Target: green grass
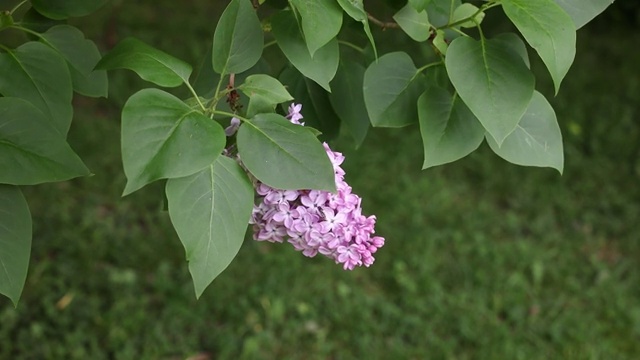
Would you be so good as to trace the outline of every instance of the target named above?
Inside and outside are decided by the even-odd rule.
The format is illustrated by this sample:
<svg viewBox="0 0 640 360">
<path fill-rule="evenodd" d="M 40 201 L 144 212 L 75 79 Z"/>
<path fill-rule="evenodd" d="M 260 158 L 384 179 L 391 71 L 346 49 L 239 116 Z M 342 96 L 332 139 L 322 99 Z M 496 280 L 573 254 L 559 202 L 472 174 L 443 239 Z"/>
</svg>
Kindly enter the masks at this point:
<svg viewBox="0 0 640 360">
<path fill-rule="evenodd" d="M 28 280 L 17 310 L 4 297 L 0 310 L 0 359 L 180 359 L 200 355 L 213 359 L 425 359 L 632 359 L 640 353 L 640 198 L 637 145 L 640 141 L 637 104 L 640 55 L 634 34 L 599 35 L 581 32 L 577 62 L 553 102 L 565 134 L 566 169 L 562 177 L 554 170 L 516 167 L 496 157 L 487 147 L 454 164 L 420 172 L 422 150 L 417 128 L 373 130 L 361 150 L 354 151 L 345 137 L 331 146 L 346 153 L 347 180 L 363 198 L 365 212 L 378 215 L 378 232 L 388 240 L 371 268 L 346 272 L 327 259 L 307 259 L 288 246 L 247 241 L 232 264 L 196 302 L 182 248 L 163 208 L 161 182 L 121 199 L 125 181 L 119 158 L 119 108 L 109 101 L 78 101 L 70 141 L 96 175 L 68 182 L 26 188 L 34 219 L 34 242 Z M 128 87 L 128 77 L 117 77 L 114 86 Z M 169 10 L 165 9 L 146 14 L 152 20 Z M 550 89 L 543 79 L 540 89 Z"/>
</svg>

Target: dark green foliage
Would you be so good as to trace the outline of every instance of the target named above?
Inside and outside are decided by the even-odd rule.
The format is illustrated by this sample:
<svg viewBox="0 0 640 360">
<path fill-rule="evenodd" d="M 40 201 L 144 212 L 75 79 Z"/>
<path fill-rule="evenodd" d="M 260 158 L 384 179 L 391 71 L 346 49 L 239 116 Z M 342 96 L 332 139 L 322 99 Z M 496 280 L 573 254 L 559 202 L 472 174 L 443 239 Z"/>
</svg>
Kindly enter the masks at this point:
<svg viewBox="0 0 640 360">
<path fill-rule="evenodd" d="M 119 135 L 116 108 L 81 106 L 71 131 L 71 142 L 97 174 L 93 177 L 27 189 L 35 226 L 32 260 L 25 290 L 17 311 L 6 298 L 0 311 L 0 358 L 124 358 L 179 359 L 205 352 L 213 358 L 267 358 L 321 359 L 402 358 L 515 359 L 556 358 L 633 359 L 640 351 L 639 261 L 640 245 L 636 223 L 640 215 L 637 162 L 633 147 L 639 140 L 636 103 L 631 100 L 639 96 L 633 75 L 640 53 L 633 50 L 634 35 L 611 41 L 608 36 L 588 34 L 578 51 L 577 65 L 554 104 L 568 137 L 565 144 L 571 158 L 561 178 L 554 170 L 516 167 L 495 157 L 484 144 L 478 152 L 453 165 L 420 171 L 422 156 L 417 127 L 373 130 L 359 151 L 345 150 L 347 179 L 364 199 L 365 210 L 378 216 L 379 233 L 388 239 L 371 268 L 347 273 L 323 259 L 308 260 L 288 247 L 247 241 L 234 262 L 196 302 L 181 246 L 157 197 L 162 184 L 154 184 L 124 199 L 118 198 L 125 182 L 116 146 Z M 590 71 L 606 56 L 614 66 L 607 73 Z M 349 150 L 350 140 L 343 138 L 331 147 Z M 588 128 L 592 116 L 610 119 Z M 539 86 L 549 93 L 554 89 L 550 81 Z M 616 83 L 618 90 L 604 92 L 601 88 Z M 583 154 L 582 148 L 594 148 L 594 155 Z M 546 72 L 538 62 L 533 67 Z"/>
</svg>

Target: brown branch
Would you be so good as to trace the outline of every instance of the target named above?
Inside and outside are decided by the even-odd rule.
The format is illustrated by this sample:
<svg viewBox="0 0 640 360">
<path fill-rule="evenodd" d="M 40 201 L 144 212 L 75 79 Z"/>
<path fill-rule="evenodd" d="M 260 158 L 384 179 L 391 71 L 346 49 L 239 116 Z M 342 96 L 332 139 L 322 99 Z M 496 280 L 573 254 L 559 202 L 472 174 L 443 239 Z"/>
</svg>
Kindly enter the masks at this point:
<svg viewBox="0 0 640 360">
<path fill-rule="evenodd" d="M 367 13 L 368 20 L 374 24 L 382 28 L 382 30 L 385 30 L 389 28 L 399 28 L 399 25 L 395 22 L 384 22 L 376 18 L 372 15 L 369 13 Z"/>
</svg>

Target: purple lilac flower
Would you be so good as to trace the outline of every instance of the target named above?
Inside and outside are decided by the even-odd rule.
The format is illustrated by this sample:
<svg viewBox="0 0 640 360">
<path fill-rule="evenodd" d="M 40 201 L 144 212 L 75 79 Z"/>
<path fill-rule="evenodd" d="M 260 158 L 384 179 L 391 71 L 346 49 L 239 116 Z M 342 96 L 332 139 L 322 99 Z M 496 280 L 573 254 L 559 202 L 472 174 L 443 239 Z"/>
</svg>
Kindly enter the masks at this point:
<svg viewBox="0 0 640 360">
<path fill-rule="evenodd" d="M 344 181 L 345 172 L 340 166 L 345 159 L 341 153 L 332 151 L 325 142 L 324 147 L 334 168 L 337 193 L 314 190 L 279 190 L 258 182 L 255 189 L 259 197 L 259 202 L 254 208 L 250 222 L 254 229 L 254 239 L 258 241 L 281 242 L 285 240 L 293 246 L 295 250 L 300 251 L 307 257 L 314 257 L 319 253 L 341 264 L 345 270 L 352 270 L 357 266 L 369 266 L 375 261 L 373 254 L 384 245 L 384 237 L 374 236 L 376 216 L 362 216 L 361 198 L 351 192 L 352 188 Z M 302 108 L 302 104 L 290 104 L 287 118 L 293 123 L 303 125 L 300 121 L 303 117 L 300 112 Z"/>
<path fill-rule="evenodd" d="M 233 116 L 230 122 L 230 125 L 224 129 L 225 134 L 228 138 L 229 137 L 235 134 L 239 127 L 241 122 L 238 118 L 234 117 Z"/>
</svg>

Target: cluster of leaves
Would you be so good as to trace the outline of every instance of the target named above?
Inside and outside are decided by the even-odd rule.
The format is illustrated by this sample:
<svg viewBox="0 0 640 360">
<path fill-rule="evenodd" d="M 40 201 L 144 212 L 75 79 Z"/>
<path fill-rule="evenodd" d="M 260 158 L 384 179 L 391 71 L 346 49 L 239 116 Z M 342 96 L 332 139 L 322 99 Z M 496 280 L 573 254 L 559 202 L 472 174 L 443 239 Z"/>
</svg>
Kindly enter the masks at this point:
<svg viewBox="0 0 640 360">
<path fill-rule="evenodd" d="M 212 45 L 211 60 L 191 84 L 192 66 L 134 38 L 124 39 L 97 64 L 96 69 L 106 70 L 123 68 L 133 70 L 142 78 L 163 88 L 185 85 L 193 96 L 183 100 L 159 88 L 143 89 L 129 98 L 122 112 L 122 157 L 127 181 L 124 196 L 152 182 L 167 178 L 166 193 L 170 218 L 184 246 L 197 297 L 234 258 L 243 240 L 254 198 L 251 176 L 274 188 L 335 190 L 333 169 L 317 136 L 332 137 L 343 122 L 359 146 L 371 125 L 381 127 L 420 126 L 424 147 L 424 168 L 455 161 L 474 151 L 485 139 L 496 154 L 515 164 L 552 167 L 561 172 L 563 167 L 562 138 L 553 109 L 543 95 L 535 91 L 535 79 L 529 68 L 528 45 L 535 50 L 547 67 L 557 90 L 574 59 L 576 30 L 606 8 L 612 0 L 488 0 L 478 6 L 458 0 L 410 0 L 395 13 L 393 22 L 382 22 L 366 11 L 362 0 L 310 0 L 270 1 L 231 0 L 217 23 Z M 420 58 L 399 50 L 379 56 L 371 25 L 400 29 L 424 51 Z M 481 26 L 487 11 L 500 7 L 522 35 L 506 33 L 486 38 Z M 283 117 L 281 105 L 294 99 L 304 105 L 306 127 L 294 126 Z M 363 29 L 362 37 L 370 44 L 365 49 L 338 37 L 350 21 Z M 276 43 L 288 64 L 272 73 L 263 51 Z M 65 135 L 69 125 L 52 112 L 50 99 L 39 99 L 57 132 Z M 78 13 L 65 12 L 56 6 L 41 13 L 52 18 L 83 14 L 85 6 L 78 1 L 67 1 Z M 226 137 L 223 128 L 234 117 L 243 121 L 236 135 Z M 44 172 L 58 180 L 86 174 L 86 169 L 77 164 L 76 172 L 65 177 L 52 170 Z M 28 168 L 31 160 L 12 157 L 5 168 Z M 26 107 L 13 101 L 11 119 L 26 117 Z M 359 51 L 357 59 L 341 56 L 340 45 Z M 45 45 L 58 49 L 47 35 L 53 28 L 40 36 Z M 29 81 L 42 89 L 42 75 L 37 74 Z M 0 236 L 0 240 L 16 243 L 15 234 Z M 10 276 L 4 283 L 24 281 L 24 277 Z M 74 63 L 61 48 L 60 52 L 74 70 Z M 268 8 L 262 21 L 258 15 L 263 6 Z M 10 17 L 2 19 L 11 27 L 16 27 Z M 4 96 L 20 96 L 7 91 L 0 86 Z M 13 181 L 8 184 L 23 185 L 34 183 Z M 6 210 L 16 213 L 13 203 Z M 19 291 L 10 294 L 14 302 Z M 73 80 L 73 88 L 81 92 Z"/>
<path fill-rule="evenodd" d="M 100 59 L 100 54 L 95 44 L 84 37 L 83 32 L 62 22 L 69 17 L 89 14 L 104 4 L 106 0 L 53 2 L 41 0 L 32 0 L 30 9 L 19 20 L 14 17 L 29 4 L 25 0 L 9 11 L 4 11 L 0 16 L 0 31 L 19 31 L 32 38 L 14 49 L 0 44 L 0 142 L 0 230 L 0 292 L 17 304 L 25 282 L 30 255 L 32 230 L 31 217 L 28 205 L 21 191 L 20 186 L 62 181 L 89 174 L 89 170 L 65 140 L 73 118 L 72 98 L 74 93 L 92 97 L 107 97 L 107 75 L 105 71 L 94 71 L 94 67 Z"/>
</svg>

